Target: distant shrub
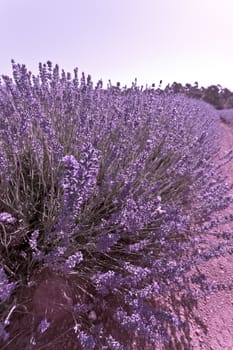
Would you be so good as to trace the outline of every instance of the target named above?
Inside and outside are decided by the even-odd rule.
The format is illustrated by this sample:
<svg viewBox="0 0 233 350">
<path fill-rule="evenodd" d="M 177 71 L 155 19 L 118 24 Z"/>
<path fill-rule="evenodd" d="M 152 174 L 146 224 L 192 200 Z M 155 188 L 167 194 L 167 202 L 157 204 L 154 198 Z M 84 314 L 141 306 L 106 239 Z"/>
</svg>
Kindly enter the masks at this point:
<svg viewBox="0 0 233 350">
<path fill-rule="evenodd" d="M 225 109 L 220 111 L 219 112 L 220 120 L 224 123 L 232 127 L 233 125 L 233 109 Z"/>
<path fill-rule="evenodd" d="M 32 327 L 24 337 L 24 345 L 37 344 L 38 349 L 50 341 L 47 335 L 56 325 L 53 312 L 41 315 L 39 321 L 35 311 L 37 290 L 43 286 L 44 293 L 48 293 L 40 277 L 34 278 L 39 273 L 44 274 L 47 285 L 56 290 L 55 279 L 60 285 L 62 277 L 66 283 L 63 287 L 63 303 L 67 305 L 70 316 L 65 333 L 69 333 L 69 341 L 76 339 L 76 345 L 66 343 L 66 349 L 122 349 L 130 349 L 135 340 L 140 349 L 149 344 L 155 344 L 161 339 L 169 342 L 167 324 L 180 329 L 187 327 L 175 312 L 170 311 L 166 305 L 155 301 L 168 296 L 172 288 L 176 291 L 184 291 L 183 297 L 194 302 L 196 297 L 186 282 L 185 274 L 198 260 L 195 247 L 204 224 L 212 219 L 212 214 L 227 206 L 232 199 L 226 196 L 229 186 L 224 184 L 219 169 L 214 163 L 218 150 L 219 136 L 218 132 L 219 120 L 214 109 L 202 102 L 195 101 L 181 95 L 158 95 L 152 91 L 141 91 L 135 86 L 126 91 L 110 87 L 104 91 L 99 83 L 94 89 L 90 76 L 78 79 L 78 70 L 74 69 L 74 78 L 49 62 L 39 65 L 39 77 L 32 76 L 25 66 L 12 62 L 14 81 L 6 76 L 2 77 L 3 82 L 0 86 L 0 118 L 1 130 L 0 167 L 0 212 L 7 214 L 1 225 L 1 271 L 7 275 L 2 291 L 3 298 L 15 283 L 15 289 L 4 304 L 0 304 L 0 313 L 2 329 L 0 335 L 6 340 L 6 331 L 10 334 L 8 342 L 14 339 L 14 348 L 20 344 L 19 331 L 14 324 L 17 308 L 24 306 L 30 310 Z M 3 324 L 14 304 L 15 297 L 18 305 L 10 317 L 10 324 Z M 27 305 L 22 289 L 31 301 Z M 70 296 L 64 289 L 70 284 Z M 57 347 L 54 335 L 51 347 Z M 14 222 L 8 222 L 12 215 Z M 213 220 L 208 226 L 215 225 Z"/>
</svg>

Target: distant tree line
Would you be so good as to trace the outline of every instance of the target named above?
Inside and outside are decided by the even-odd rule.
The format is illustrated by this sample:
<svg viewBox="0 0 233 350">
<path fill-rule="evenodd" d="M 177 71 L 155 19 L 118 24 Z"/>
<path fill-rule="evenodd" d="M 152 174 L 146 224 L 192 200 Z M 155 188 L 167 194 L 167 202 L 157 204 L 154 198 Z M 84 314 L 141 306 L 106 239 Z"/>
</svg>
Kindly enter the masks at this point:
<svg viewBox="0 0 233 350">
<path fill-rule="evenodd" d="M 198 99 L 201 99 L 208 103 L 212 105 L 217 109 L 221 110 L 222 109 L 233 109 L 233 92 L 226 88 L 224 88 L 220 85 L 212 85 L 206 88 L 198 86 L 198 82 L 195 82 L 194 85 L 188 84 L 188 83 L 184 86 L 180 83 L 175 82 L 171 84 L 173 85 L 168 84 L 164 90 L 166 92 L 181 93 L 185 93 L 187 96 Z"/>
<path fill-rule="evenodd" d="M 153 83 L 151 87 L 146 86 L 146 88 L 137 86 L 137 77 L 133 83 L 131 88 L 123 87 L 123 90 L 120 86 L 120 82 L 117 82 L 116 86 L 111 85 L 111 80 L 109 80 L 108 89 L 110 88 L 111 91 L 116 93 L 123 92 L 123 94 L 127 94 L 133 89 L 144 91 L 146 93 L 153 91 L 160 94 L 167 93 L 173 93 L 177 94 L 179 93 L 183 93 L 189 97 L 202 100 L 214 106 L 217 110 L 228 109 L 233 109 L 233 92 L 226 88 L 224 88 L 219 84 L 215 85 L 211 85 L 207 87 L 199 87 L 198 82 L 195 82 L 194 85 L 187 83 L 183 86 L 181 83 L 173 82 L 172 84 L 168 84 L 164 89 L 161 88 L 162 80 L 160 80 L 159 88 Z M 102 88 L 102 79 L 97 84 L 99 88 Z"/>
</svg>

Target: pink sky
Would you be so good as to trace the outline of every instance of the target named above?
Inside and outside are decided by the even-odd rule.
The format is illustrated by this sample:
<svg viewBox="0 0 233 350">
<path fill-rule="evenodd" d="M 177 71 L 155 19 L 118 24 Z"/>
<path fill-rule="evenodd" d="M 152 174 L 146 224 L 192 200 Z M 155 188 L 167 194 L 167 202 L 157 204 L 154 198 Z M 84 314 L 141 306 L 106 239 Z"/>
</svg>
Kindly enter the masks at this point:
<svg viewBox="0 0 233 350">
<path fill-rule="evenodd" d="M 77 0 L 0 0 L 0 43 L 1 47 L 0 62 L 0 74 L 11 75 L 11 57 L 17 62 L 25 64 L 36 75 L 38 71 L 38 63 L 50 60 L 66 70 L 72 72 L 74 67 L 78 67 L 80 72 L 84 72 L 91 75 L 94 82 L 102 77 L 105 87 L 109 78 L 114 85 L 118 80 L 123 85 L 131 86 L 132 81 L 137 77 L 138 85 L 150 85 L 154 82 L 158 86 L 160 79 L 164 81 L 163 85 L 177 81 L 183 84 L 198 81 L 199 85 L 208 86 L 212 84 L 219 84 L 233 90 L 233 41 L 233 0 Z"/>
</svg>

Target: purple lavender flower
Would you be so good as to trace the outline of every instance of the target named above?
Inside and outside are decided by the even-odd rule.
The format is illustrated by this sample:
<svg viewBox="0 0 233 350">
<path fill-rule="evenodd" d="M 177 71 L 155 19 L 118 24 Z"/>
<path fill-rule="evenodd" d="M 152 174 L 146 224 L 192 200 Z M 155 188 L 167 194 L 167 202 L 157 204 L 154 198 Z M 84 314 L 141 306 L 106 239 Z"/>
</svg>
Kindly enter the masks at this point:
<svg viewBox="0 0 233 350">
<path fill-rule="evenodd" d="M 37 240 L 39 236 L 39 230 L 37 230 L 33 232 L 29 241 L 29 242 L 31 249 L 36 251 L 37 249 Z"/>
<path fill-rule="evenodd" d="M 98 251 L 105 252 L 109 252 L 114 244 L 118 241 L 119 237 L 119 234 L 115 233 L 116 234 L 111 233 L 113 234 L 107 234 L 99 237 L 95 245 L 98 250 Z"/>
<path fill-rule="evenodd" d="M 69 256 L 65 263 L 69 269 L 73 269 L 76 265 L 81 263 L 83 260 L 83 254 L 81 252 L 77 252 L 74 254 Z"/>
<path fill-rule="evenodd" d="M 4 323 L 0 322 L 0 339 L 3 339 L 1 340 L 5 341 L 9 338 L 9 334 L 8 331 L 7 333 L 5 329 L 6 325 Z"/>
<path fill-rule="evenodd" d="M 127 348 L 121 345 L 120 342 L 113 338 L 113 336 L 109 335 L 106 340 L 107 341 L 107 345 L 113 350 L 127 350 Z"/>
<path fill-rule="evenodd" d="M 63 202 L 63 206 L 60 221 L 57 227 L 70 228 L 74 220 L 78 215 L 82 204 L 87 200 L 91 193 L 96 183 L 99 166 L 99 153 L 94 148 L 91 144 L 84 144 L 82 148 L 82 153 L 83 157 L 79 164 L 73 155 L 63 157 L 63 161 L 65 165 L 65 175 L 62 181 L 62 186 L 64 190 Z"/>
<path fill-rule="evenodd" d="M 4 269 L 1 266 L 0 271 L 0 300 L 3 301 L 7 301 L 9 298 L 17 283 L 15 282 L 13 282 L 9 283 L 7 276 L 5 273 Z"/>
<path fill-rule="evenodd" d="M 96 289 L 102 296 L 108 295 L 110 292 L 114 292 L 114 290 L 117 286 L 119 289 L 120 285 L 119 276 L 118 277 L 114 271 L 109 271 L 105 273 L 99 273 L 92 276 L 92 281 L 95 283 Z"/>
<path fill-rule="evenodd" d="M 51 323 L 49 322 L 48 321 L 45 317 L 40 323 L 38 326 L 38 332 L 42 334 L 43 333 L 49 328 Z"/>
<path fill-rule="evenodd" d="M 12 224 L 16 222 L 18 220 L 15 218 L 10 214 L 6 212 L 1 212 L 0 215 L 0 220 L 1 222 L 12 223 Z"/>
<path fill-rule="evenodd" d="M 90 350 L 94 349 L 95 345 L 96 344 L 92 335 L 87 335 L 85 332 L 81 331 L 80 330 L 78 337 L 79 340 L 81 344 L 82 348 L 82 350 Z"/>
</svg>

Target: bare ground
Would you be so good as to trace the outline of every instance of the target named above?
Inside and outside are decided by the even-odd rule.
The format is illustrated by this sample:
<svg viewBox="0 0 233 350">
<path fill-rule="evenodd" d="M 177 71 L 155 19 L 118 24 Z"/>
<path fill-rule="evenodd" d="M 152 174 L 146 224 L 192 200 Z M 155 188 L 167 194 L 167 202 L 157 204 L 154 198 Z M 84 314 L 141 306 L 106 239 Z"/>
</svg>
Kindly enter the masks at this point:
<svg viewBox="0 0 233 350">
<path fill-rule="evenodd" d="M 183 332 L 175 330 L 173 334 L 174 341 L 169 344 L 156 345 L 155 350 L 233 350 L 233 242 L 231 238 L 228 245 L 232 247 L 231 254 L 227 253 L 223 256 L 212 258 L 199 264 L 187 275 L 191 275 L 197 271 L 205 275 L 205 285 L 212 283 L 215 287 L 212 292 L 199 299 L 192 315 L 184 304 L 179 304 L 180 298 L 180 293 L 178 292 L 177 298 L 173 304 L 171 297 L 167 301 L 173 311 L 175 311 L 174 305 L 178 304 L 178 313 L 183 321 L 188 318 L 189 324 L 187 331 Z M 216 159 L 221 158 L 233 149 L 233 127 L 221 119 L 220 127 L 221 137 L 221 148 Z M 222 167 L 222 174 L 228 177 L 227 182 L 232 184 L 233 176 L 233 160 Z M 204 245 L 206 248 L 211 245 L 217 246 L 224 240 L 213 235 L 207 235 L 207 241 Z M 216 227 L 215 231 L 220 232 L 227 231 L 233 233 L 233 222 Z M 219 215 L 223 217 L 226 215 L 233 214 L 233 203 L 226 209 L 221 211 Z M 190 286 L 193 291 L 200 291 L 200 288 L 191 283 Z M 230 193 L 233 195 L 233 189 Z M 228 288 L 222 286 L 228 285 Z"/>
<path fill-rule="evenodd" d="M 224 283 L 229 285 L 230 287 L 213 293 L 200 300 L 198 304 L 197 315 L 203 320 L 207 327 L 207 333 L 205 334 L 201 328 L 197 328 L 197 326 L 193 325 L 192 330 L 192 348 L 196 350 L 233 350 L 233 254 L 228 254 L 225 256 L 211 259 L 199 266 L 201 272 L 203 272 L 207 277 L 207 281 L 210 281 L 214 283 Z M 233 128 L 224 123 L 221 123 L 221 145 L 220 156 L 224 156 L 224 154 L 233 148 Z M 233 160 L 224 166 L 222 170 L 229 179 L 229 184 L 232 180 L 233 172 Z M 233 222 L 222 225 L 217 228 L 218 231 L 224 230 L 233 231 Z M 221 212 L 221 215 L 227 215 L 233 213 L 233 203 L 228 208 Z M 229 240 L 229 244 L 233 244 Z M 233 189 L 230 193 L 233 194 Z"/>
</svg>

